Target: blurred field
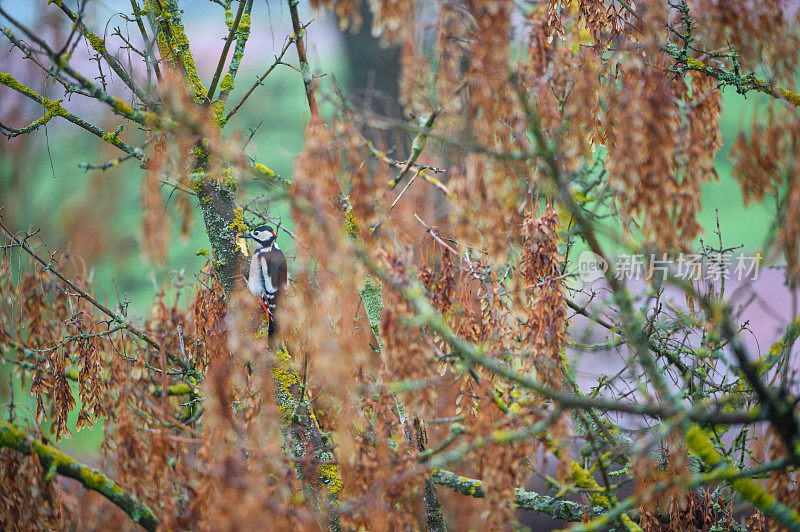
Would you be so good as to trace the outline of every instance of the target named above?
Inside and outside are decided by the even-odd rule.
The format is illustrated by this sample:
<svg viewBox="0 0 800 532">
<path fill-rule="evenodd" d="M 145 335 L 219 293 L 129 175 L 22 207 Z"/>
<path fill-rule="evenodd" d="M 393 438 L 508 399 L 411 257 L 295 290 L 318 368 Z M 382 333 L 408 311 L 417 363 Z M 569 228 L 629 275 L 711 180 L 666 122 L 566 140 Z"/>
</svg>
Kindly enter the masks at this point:
<svg viewBox="0 0 800 532">
<path fill-rule="evenodd" d="M 749 131 L 754 116 L 760 113 L 765 107 L 766 97 L 752 95 L 746 99 L 732 90 L 727 90 L 723 93 L 720 125 L 724 141 L 724 146 L 716 158 L 715 165 L 719 175 L 719 181 L 707 184 L 703 187 L 703 207 L 700 219 L 708 238 L 716 228 L 716 217 L 715 210 L 719 211 L 720 226 L 728 245 L 743 244 L 748 251 L 762 245 L 769 225 L 764 223 L 765 216 L 774 217 L 774 206 L 762 205 L 751 205 L 744 208 L 739 184 L 733 178 L 731 174 L 733 168 L 730 158 L 730 149 L 740 131 Z"/>
</svg>

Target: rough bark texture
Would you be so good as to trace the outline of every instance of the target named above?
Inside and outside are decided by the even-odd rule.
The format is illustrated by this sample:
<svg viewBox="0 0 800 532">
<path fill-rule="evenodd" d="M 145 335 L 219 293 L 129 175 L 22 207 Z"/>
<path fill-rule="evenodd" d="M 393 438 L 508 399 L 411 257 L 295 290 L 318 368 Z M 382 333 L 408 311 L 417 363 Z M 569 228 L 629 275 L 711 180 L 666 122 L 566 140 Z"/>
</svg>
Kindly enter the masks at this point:
<svg viewBox="0 0 800 532">
<path fill-rule="evenodd" d="M 237 230 L 235 223 L 235 216 L 234 193 L 230 186 L 208 179 L 198 186 L 200 203 L 204 222 L 213 253 L 214 265 L 220 277 L 221 282 L 226 294 L 229 294 L 234 284 L 236 277 L 242 275 L 242 255 L 238 251 L 236 243 Z"/>
<path fill-rule="evenodd" d="M 520 508 L 546 513 L 556 518 L 571 522 L 581 521 L 585 515 L 591 517 L 601 515 L 605 509 L 601 507 L 590 507 L 574 502 L 563 500 L 533 492 L 517 489 L 515 503 Z M 478 498 L 485 498 L 483 483 L 479 480 L 467 478 L 448 471 L 436 468 L 432 471 L 431 475 L 434 483 L 447 487 L 459 493 Z"/>
<path fill-rule="evenodd" d="M 305 399 L 305 387 L 298 374 L 293 370 L 291 357 L 285 346 L 281 346 L 276 353 L 276 359 L 271 369 L 277 388 L 276 399 L 281 416 L 285 425 L 286 452 L 290 455 L 295 464 L 297 475 L 304 488 L 306 496 L 313 506 L 318 520 L 321 526 L 327 526 L 332 530 L 339 530 L 338 497 L 342 487 L 342 482 L 333 452 L 333 444 L 328 435 L 321 430 L 310 403 Z"/>
</svg>

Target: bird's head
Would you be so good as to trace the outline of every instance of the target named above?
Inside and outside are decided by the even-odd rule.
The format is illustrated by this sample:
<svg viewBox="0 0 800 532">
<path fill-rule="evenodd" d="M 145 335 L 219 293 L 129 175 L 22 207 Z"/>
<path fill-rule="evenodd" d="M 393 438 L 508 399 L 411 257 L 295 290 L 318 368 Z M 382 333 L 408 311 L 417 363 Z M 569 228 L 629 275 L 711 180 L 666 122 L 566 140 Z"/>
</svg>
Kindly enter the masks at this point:
<svg viewBox="0 0 800 532">
<path fill-rule="evenodd" d="M 259 243 L 263 247 L 269 247 L 275 242 L 276 234 L 272 227 L 267 225 L 263 225 L 256 228 L 247 234 L 239 235 L 242 238 L 249 238 L 254 240 Z"/>
</svg>

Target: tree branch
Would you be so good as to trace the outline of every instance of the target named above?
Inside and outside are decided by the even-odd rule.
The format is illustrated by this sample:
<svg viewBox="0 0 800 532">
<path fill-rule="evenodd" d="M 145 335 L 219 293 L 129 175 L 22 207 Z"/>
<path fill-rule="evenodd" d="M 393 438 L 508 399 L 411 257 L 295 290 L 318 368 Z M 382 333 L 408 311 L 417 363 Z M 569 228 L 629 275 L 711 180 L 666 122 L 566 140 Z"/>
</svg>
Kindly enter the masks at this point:
<svg viewBox="0 0 800 532">
<path fill-rule="evenodd" d="M 146 96 L 142 90 L 131 78 L 125 71 L 114 56 L 110 54 L 106 48 L 104 40 L 89 30 L 80 17 L 63 4 L 63 0 L 52 0 L 52 2 L 59 7 L 87 40 L 93 49 L 100 54 L 109 66 L 119 77 L 126 86 L 138 97 L 140 101 L 146 104 L 148 103 Z"/>
<path fill-rule="evenodd" d="M 403 283 L 389 276 L 387 272 L 374 264 L 362 249 L 356 248 L 354 253 L 373 274 L 398 292 L 412 307 L 416 315 L 415 323 L 425 323 L 451 347 L 454 353 L 464 358 L 467 363 L 478 365 L 535 393 L 558 403 L 564 408 L 577 408 L 624 412 L 661 418 L 672 417 L 686 410 L 680 404 L 668 403 L 661 404 L 625 402 L 602 398 L 585 397 L 553 389 L 488 356 L 482 348 L 458 336 L 447 324 L 441 314 L 435 310 L 426 297 L 424 287 L 418 282 Z M 737 413 L 722 412 L 723 404 L 711 405 L 702 403 L 686 413 L 688 419 L 700 423 L 724 424 L 729 423 L 748 423 L 763 419 L 766 414 L 759 409 Z"/>
<path fill-rule="evenodd" d="M 239 7 L 235 17 L 230 27 L 229 32 L 224 44 L 223 49 L 220 55 L 216 69 L 208 90 L 208 96 L 209 100 L 213 100 L 214 94 L 222 73 L 223 68 L 229 52 L 230 46 L 238 30 L 239 24 L 246 6 L 248 2 L 245 0 L 239 0 Z"/>
<path fill-rule="evenodd" d="M 20 134 L 32 132 L 48 122 L 56 116 L 60 116 L 130 155 L 138 159 L 143 159 L 144 155 L 140 149 L 131 146 L 119 139 L 118 135 L 106 132 L 102 129 L 78 117 L 61 106 L 61 100 L 50 100 L 42 96 L 17 80 L 9 73 L 0 72 L 0 84 L 4 85 L 45 107 L 45 115 L 17 132 L 13 136 Z"/>
<path fill-rule="evenodd" d="M 281 345 L 274 353 L 275 358 L 270 370 L 277 387 L 275 396 L 279 412 L 286 427 L 286 438 L 285 451 L 292 459 L 306 495 L 313 508 L 320 526 L 327 526 L 333 531 L 340 531 L 339 518 L 339 496 L 342 486 L 342 480 L 333 452 L 333 444 L 329 436 L 320 429 L 310 403 L 305 397 L 305 384 L 292 366 L 292 359 L 285 345 Z M 327 490 L 327 501 L 323 492 L 323 488 Z"/>
<path fill-rule="evenodd" d="M 274 69 L 277 65 L 282 64 L 282 60 L 285 54 L 288 50 L 293 40 L 289 39 L 286 43 L 278 56 L 276 56 L 275 60 L 261 77 L 259 78 L 242 98 L 224 118 L 224 122 L 227 122 L 239 109 L 250 96 L 253 92 L 266 78 Z"/>
<path fill-rule="evenodd" d="M 314 94 L 313 80 L 307 58 L 303 37 L 305 33 L 305 27 L 300 23 L 297 6 L 300 0 L 288 0 L 289 7 L 292 21 L 294 35 L 293 36 L 297 49 L 299 62 L 305 90 L 312 118 L 317 118 L 319 114 Z"/>
<path fill-rule="evenodd" d="M 670 43 L 665 46 L 664 50 L 674 58 L 681 71 L 693 70 L 700 72 L 720 81 L 722 84 L 735 87 L 740 94 L 744 94 L 750 91 L 757 91 L 787 102 L 796 107 L 800 105 L 800 95 L 796 92 L 779 87 L 757 77 L 752 73 L 744 76 L 720 68 L 714 67 L 694 58 L 688 57 L 680 47 Z"/>
<path fill-rule="evenodd" d="M 0 421 L 0 447 L 7 447 L 28 455 L 35 453 L 50 476 L 54 471 L 61 475 L 77 480 L 87 489 L 95 491 L 123 510 L 131 519 L 149 531 L 154 531 L 158 524 L 158 519 L 151 509 L 134 495 L 127 492 L 120 486 L 101 472 L 86 465 L 80 463 L 65 454 L 55 447 L 27 437 L 20 429 L 8 422 Z"/>
<path fill-rule="evenodd" d="M 52 262 L 47 262 L 40 256 L 23 240 L 18 239 L 10 229 L 4 224 L 0 217 L 0 227 L 16 244 L 30 255 L 46 269 L 52 273 L 90 303 L 100 310 L 115 322 L 122 325 L 135 336 L 157 350 L 161 350 L 161 346 L 146 333 L 131 323 L 122 316 L 114 312 L 98 301 L 53 267 Z M 186 369 L 185 363 L 174 355 L 167 353 L 170 360 L 182 369 Z"/>
<path fill-rule="evenodd" d="M 604 510 L 601 506 L 589 507 L 575 502 L 559 499 L 534 492 L 517 489 L 515 493 L 515 502 L 518 507 L 523 509 L 546 513 L 556 518 L 566 521 L 581 521 L 585 515 L 592 517 L 601 515 Z M 461 476 L 444 469 L 434 468 L 431 473 L 434 483 L 451 489 L 459 493 L 477 498 L 483 498 L 487 495 L 482 481 Z"/>
</svg>

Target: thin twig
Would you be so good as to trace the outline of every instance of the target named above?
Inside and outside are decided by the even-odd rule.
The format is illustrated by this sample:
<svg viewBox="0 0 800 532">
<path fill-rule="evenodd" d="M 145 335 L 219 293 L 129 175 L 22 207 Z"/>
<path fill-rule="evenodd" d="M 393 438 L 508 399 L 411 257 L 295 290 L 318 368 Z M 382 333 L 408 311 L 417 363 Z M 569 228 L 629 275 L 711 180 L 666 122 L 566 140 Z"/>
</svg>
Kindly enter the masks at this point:
<svg viewBox="0 0 800 532">
<path fill-rule="evenodd" d="M 271 66 L 267 70 L 253 85 L 242 98 L 239 102 L 228 114 L 225 118 L 226 123 L 239 109 L 250 96 L 253 92 L 279 64 L 282 64 L 282 60 L 294 39 L 289 39 L 278 56 L 276 56 L 275 60 Z"/>
<path fill-rule="evenodd" d="M 132 324 L 122 316 L 114 312 L 79 287 L 67 277 L 54 268 L 53 263 L 46 261 L 39 255 L 23 240 L 18 239 L 10 229 L 4 224 L 0 217 L 0 228 L 20 247 L 44 267 L 44 269 L 52 273 L 66 284 L 83 298 L 108 316 L 115 322 L 124 325 L 126 329 L 138 338 L 157 350 L 160 348 L 159 344 L 143 331 Z M 167 352 L 167 356 L 182 369 L 186 369 L 185 364 L 180 359 Z"/>
<path fill-rule="evenodd" d="M 400 173 L 394 178 L 390 180 L 388 184 L 391 189 L 395 188 L 405 176 L 421 154 L 426 145 L 430 131 L 436 118 L 441 111 L 441 108 L 437 108 L 427 117 L 419 119 L 420 129 L 413 142 L 411 153 Z"/>
<path fill-rule="evenodd" d="M 436 232 L 415 213 L 414 212 L 414 216 L 417 220 L 436 241 L 451 252 L 456 256 L 458 256 L 458 252 L 444 241 Z"/>
<path fill-rule="evenodd" d="M 230 29 L 222 51 L 213 77 L 208 92 L 208 97 L 209 101 L 212 101 L 218 83 L 226 60 L 229 52 L 230 46 L 234 38 L 239 26 L 239 24 L 247 2 L 246 0 L 239 0 L 239 8 Z"/>
<path fill-rule="evenodd" d="M 307 58 L 303 37 L 305 33 L 305 28 L 300 22 L 297 6 L 300 0 L 288 0 L 294 34 L 293 37 L 296 45 L 302 78 L 312 118 L 315 119 L 319 117 L 318 109 L 314 93 L 313 80 Z"/>
</svg>

